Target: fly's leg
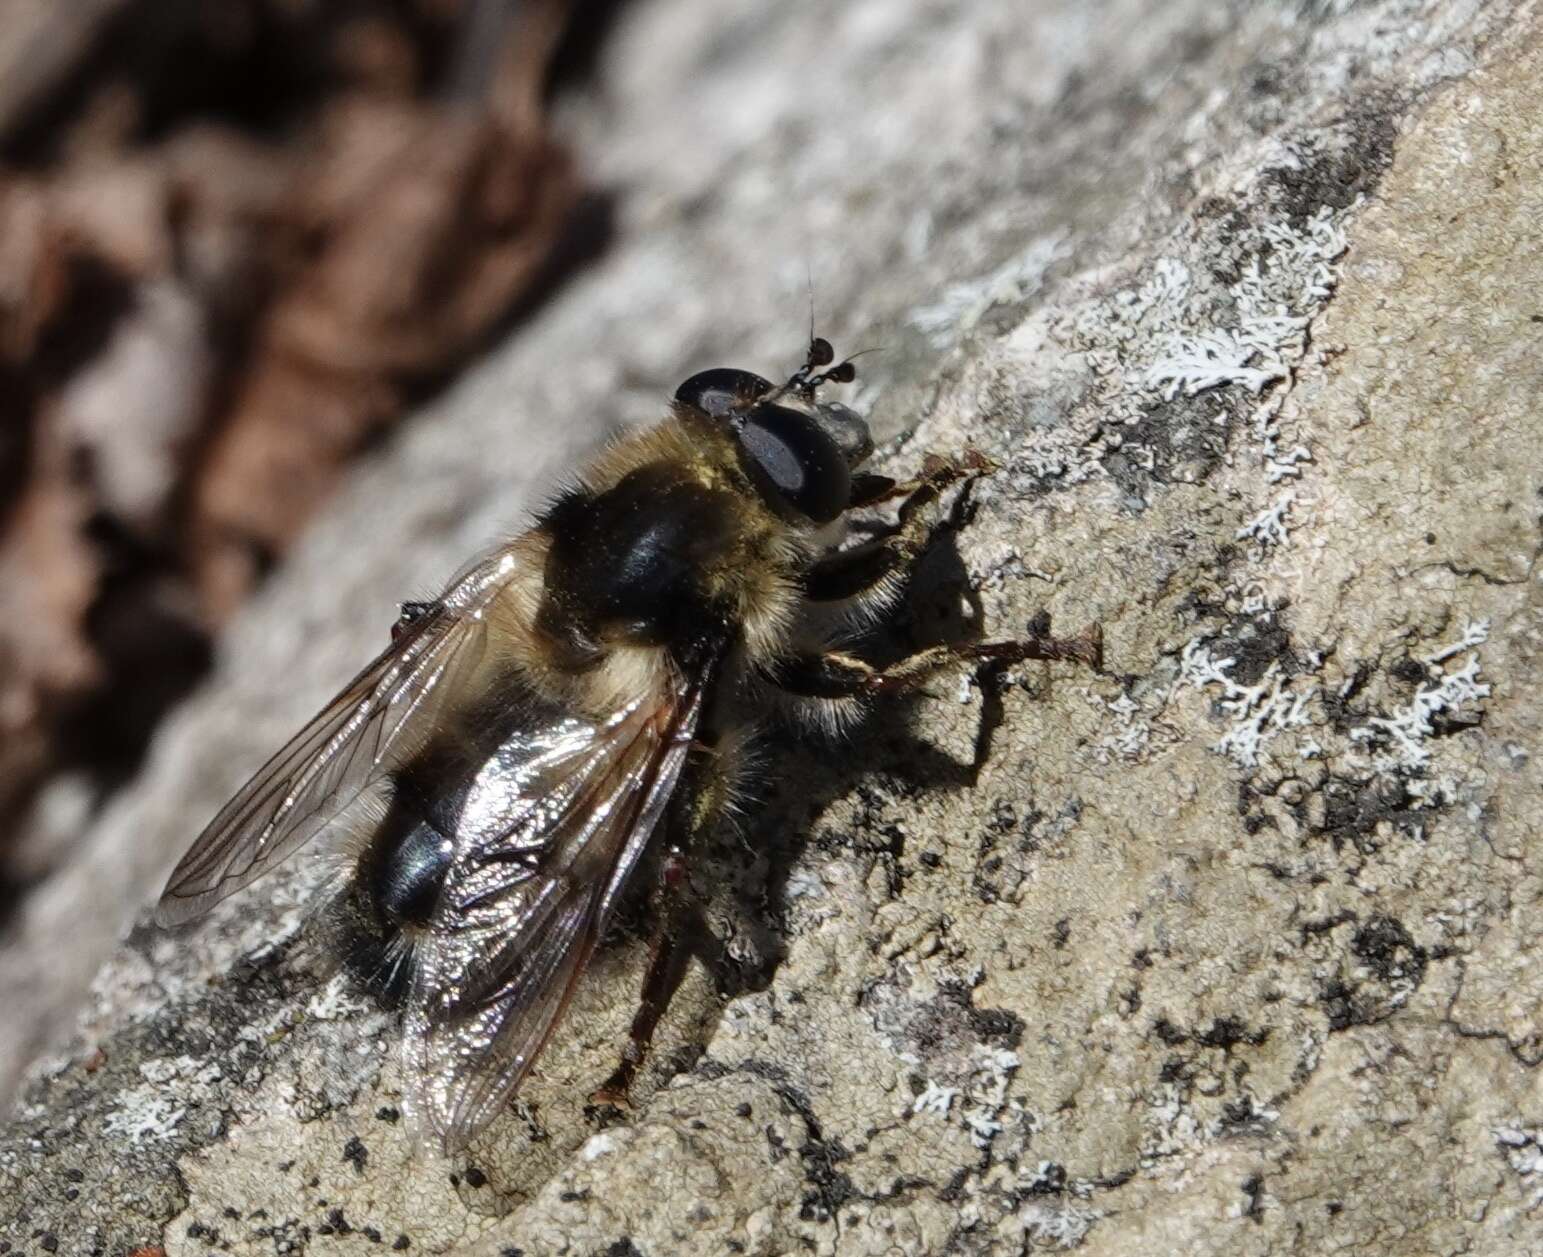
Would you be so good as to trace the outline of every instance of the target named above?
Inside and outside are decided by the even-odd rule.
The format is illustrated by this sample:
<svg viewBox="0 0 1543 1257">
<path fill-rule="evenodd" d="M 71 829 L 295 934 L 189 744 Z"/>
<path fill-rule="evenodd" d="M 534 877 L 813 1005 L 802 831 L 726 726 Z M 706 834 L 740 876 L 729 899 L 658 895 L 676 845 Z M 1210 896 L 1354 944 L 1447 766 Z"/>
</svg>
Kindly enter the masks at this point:
<svg viewBox="0 0 1543 1257">
<path fill-rule="evenodd" d="M 817 723 L 838 727 L 868 698 L 913 689 L 943 669 L 975 663 L 994 663 L 1003 667 L 1031 660 L 1080 662 L 1096 670 L 1102 669 L 1102 629 L 1094 623 L 1072 638 L 1053 637 L 1048 614 L 1042 614 L 1029 625 L 1026 637 L 1015 641 L 932 646 L 881 668 L 837 650 L 790 656 L 762 669 L 763 678 L 790 696 L 817 701 L 807 708 Z M 852 507 L 864 507 L 901 497 L 896 526 L 868 542 L 830 555 L 814 564 L 805 579 L 804 594 L 812 602 L 848 601 L 880 606 L 897 592 L 904 578 L 930 544 L 938 523 L 934 508 L 946 490 L 994 471 L 996 466 L 976 451 L 968 450 L 956 460 L 929 456 L 918 478 L 900 484 L 881 476 L 862 476 L 854 482 Z"/>
<path fill-rule="evenodd" d="M 645 1063 L 654 1033 L 683 975 L 688 950 L 680 938 L 694 906 L 684 902 L 685 852 L 672 844 L 662 863 L 656 899 L 660 918 L 651 946 L 640 999 L 620 1061 L 614 1071 L 590 1097 L 591 1104 L 629 1108 L 629 1091 L 639 1069 Z"/>
<path fill-rule="evenodd" d="M 899 499 L 909 499 L 924 490 L 933 490 L 932 497 L 954 483 L 992 473 L 998 466 L 975 448 L 968 448 L 957 459 L 930 453 L 925 459 L 920 475 L 909 480 L 896 482 L 893 478 L 875 473 L 861 472 L 854 475 L 848 509 L 866 509 Z"/>
<path fill-rule="evenodd" d="M 692 949 L 686 939 L 701 928 L 697 903 L 688 874 L 691 853 L 722 808 L 730 789 L 728 766 L 717 748 L 699 744 L 688 761 L 666 819 L 666 845 L 659 866 L 653 898 L 655 929 L 639 1002 L 618 1067 L 590 1097 L 591 1104 L 629 1108 L 629 1091 L 648 1054 L 654 1032 L 684 974 Z"/>
<path fill-rule="evenodd" d="M 792 656 L 765 670 L 762 675 L 779 689 L 802 698 L 834 700 L 857 700 L 911 690 L 939 671 L 950 667 L 975 663 L 993 663 L 1005 666 L 1032 660 L 1079 662 L 1095 670 L 1102 668 L 1102 629 L 1094 623 L 1072 638 L 1052 637 L 1048 616 L 1042 615 L 1030 627 L 1029 636 L 1015 641 L 931 646 L 881 668 L 850 655 L 835 651 Z"/>
<path fill-rule="evenodd" d="M 804 596 L 815 602 L 833 602 L 888 595 L 927 548 L 938 523 L 933 510 L 945 491 L 957 484 L 968 483 L 994 470 L 994 465 L 977 451 L 969 450 L 957 460 L 929 456 L 919 477 L 901 483 L 880 475 L 860 475 L 854 482 L 850 509 L 861 509 L 901 498 L 896 525 L 866 542 L 820 559 L 810 569 L 804 580 Z"/>
</svg>

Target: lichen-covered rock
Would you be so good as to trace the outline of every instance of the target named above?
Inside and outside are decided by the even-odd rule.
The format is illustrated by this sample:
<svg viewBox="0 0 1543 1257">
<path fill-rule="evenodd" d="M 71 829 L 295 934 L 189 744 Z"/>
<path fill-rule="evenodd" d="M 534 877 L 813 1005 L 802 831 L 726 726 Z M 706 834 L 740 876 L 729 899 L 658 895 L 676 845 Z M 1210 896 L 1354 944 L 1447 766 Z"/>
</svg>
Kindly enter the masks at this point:
<svg viewBox="0 0 1543 1257">
<path fill-rule="evenodd" d="M 617 248 L 369 468 L 230 637 L 220 678 L 171 723 L 146 774 L 100 822 L 89 862 L 34 902 L 0 974 L 23 1021 L 0 1028 L 18 1059 L 64 1015 L 54 991 L 78 987 L 205 814 L 381 635 L 393 600 L 430 582 L 499 528 L 601 421 L 645 419 L 677 378 L 718 360 L 762 367 L 797 356 L 810 273 L 821 326 L 841 342 L 878 341 L 863 390 L 900 468 L 971 441 L 1004 465 L 924 569 L 901 633 L 1009 632 L 1043 609 L 1065 627 L 1104 623 L 1109 675 L 1039 665 L 942 690 L 836 750 L 773 742 L 765 803 L 708 865 L 732 884 L 716 911 L 739 967 L 688 973 L 628 1119 L 605 1126 L 582 1102 L 615 1062 L 643 959 L 636 941 L 606 951 L 516 1109 L 455 1163 L 413 1153 L 403 1132 L 390 1019 L 320 975 L 300 928 L 310 875 L 302 861 L 182 938 L 136 929 L 100 972 L 74 1037 L 34 1070 L 0 1150 L 0 1232 L 16 1251 L 438 1252 L 524 1254 L 1191 1252 L 1519 1253 L 1533 1245 L 1543 1185 L 1543 1016 L 1530 936 L 1538 905 L 1539 397 L 1543 275 L 1543 27 L 1530 4 L 1035 5 L 753 6 L 680 2 L 631 10 L 613 45 L 608 94 L 567 118 L 624 195 Z"/>
</svg>

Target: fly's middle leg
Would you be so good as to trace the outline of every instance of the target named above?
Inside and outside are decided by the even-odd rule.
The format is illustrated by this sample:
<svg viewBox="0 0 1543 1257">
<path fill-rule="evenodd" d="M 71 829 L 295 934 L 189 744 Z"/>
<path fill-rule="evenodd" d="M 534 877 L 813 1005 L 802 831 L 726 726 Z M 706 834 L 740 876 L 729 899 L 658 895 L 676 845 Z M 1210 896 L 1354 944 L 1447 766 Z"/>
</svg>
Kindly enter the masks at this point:
<svg viewBox="0 0 1543 1257">
<path fill-rule="evenodd" d="M 865 699 L 912 690 L 947 668 L 990 662 L 1006 666 L 1028 661 L 1074 661 L 1098 671 L 1102 666 L 1102 629 L 1095 623 L 1071 638 L 1052 636 L 1047 616 L 1041 616 L 1024 638 L 1008 641 L 939 645 L 920 650 L 885 666 L 876 666 L 852 655 L 833 650 L 791 656 L 762 671 L 763 677 L 782 692 L 801 698 L 836 701 Z"/>
</svg>

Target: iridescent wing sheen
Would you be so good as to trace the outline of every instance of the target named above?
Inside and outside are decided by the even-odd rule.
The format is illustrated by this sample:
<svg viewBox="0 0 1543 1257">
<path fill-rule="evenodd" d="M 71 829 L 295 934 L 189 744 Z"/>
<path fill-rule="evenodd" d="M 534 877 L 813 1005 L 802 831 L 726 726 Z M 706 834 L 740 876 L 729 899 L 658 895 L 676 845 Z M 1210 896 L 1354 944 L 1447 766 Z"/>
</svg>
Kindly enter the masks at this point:
<svg viewBox="0 0 1543 1257">
<path fill-rule="evenodd" d="M 613 909 L 674 791 L 701 710 L 703 678 L 673 678 L 664 693 L 644 696 L 603 724 L 572 719 L 513 735 L 474 783 L 457 829 L 454 852 L 433 920 L 416 946 L 404 1038 L 405 1063 L 415 1091 L 410 1108 L 415 1125 L 451 1150 L 464 1145 L 500 1111 L 531 1068 L 606 928 Z"/>
<path fill-rule="evenodd" d="M 157 920 L 168 925 L 189 921 L 275 866 L 323 830 L 368 789 L 408 757 L 432 731 L 448 697 L 461 691 L 454 678 L 468 676 L 484 657 L 487 629 L 484 612 L 514 571 L 514 558 L 506 552 L 482 560 L 459 575 L 447 592 L 354 679 L 220 810 L 176 866 L 158 903 Z"/>
</svg>

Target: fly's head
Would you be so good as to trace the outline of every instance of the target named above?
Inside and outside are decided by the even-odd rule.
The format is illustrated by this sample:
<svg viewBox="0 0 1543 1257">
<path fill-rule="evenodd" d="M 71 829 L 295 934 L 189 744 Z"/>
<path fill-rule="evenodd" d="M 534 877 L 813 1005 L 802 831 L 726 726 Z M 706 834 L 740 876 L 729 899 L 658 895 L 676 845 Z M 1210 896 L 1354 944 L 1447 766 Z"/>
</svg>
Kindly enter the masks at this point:
<svg viewBox="0 0 1543 1257">
<path fill-rule="evenodd" d="M 846 510 L 851 498 L 851 475 L 874 451 L 866 419 L 848 406 L 818 397 L 823 384 L 850 382 L 856 375 L 850 358 L 831 366 L 835 354 L 828 340 L 813 338 L 804 364 L 781 387 L 754 373 L 736 368 L 713 368 L 694 374 L 677 388 L 674 401 L 726 426 L 733 434 L 744 466 L 764 498 L 776 508 L 792 511 L 816 524 L 827 524 Z"/>
</svg>

